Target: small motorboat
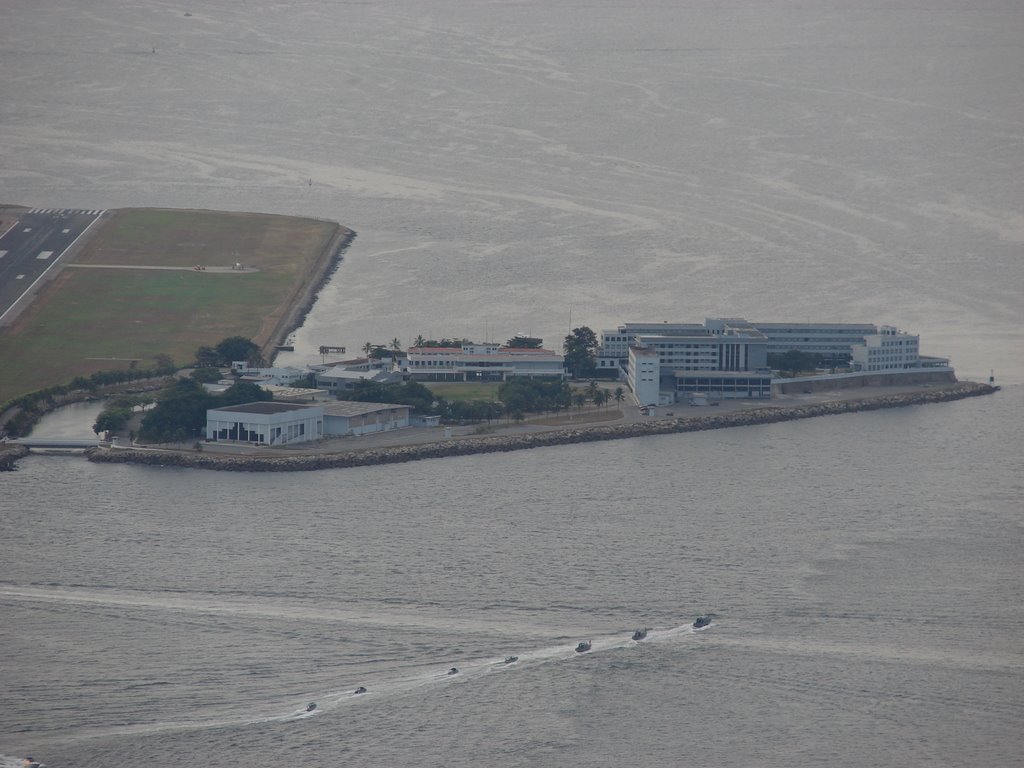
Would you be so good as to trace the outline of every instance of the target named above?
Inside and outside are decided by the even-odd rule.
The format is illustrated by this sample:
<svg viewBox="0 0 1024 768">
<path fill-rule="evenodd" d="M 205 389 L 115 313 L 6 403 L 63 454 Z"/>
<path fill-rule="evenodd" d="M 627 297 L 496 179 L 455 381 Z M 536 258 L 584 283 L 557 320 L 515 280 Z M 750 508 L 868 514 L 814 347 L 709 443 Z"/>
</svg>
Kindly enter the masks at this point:
<svg viewBox="0 0 1024 768">
<path fill-rule="evenodd" d="M 706 627 L 710 625 L 712 621 L 712 614 L 705 614 L 697 617 L 694 621 L 692 625 L 694 629 L 700 629 Z"/>
<path fill-rule="evenodd" d="M 506 665 L 514 663 L 518 660 L 519 656 L 507 656 L 502 663 Z"/>
<path fill-rule="evenodd" d="M 632 638 L 633 641 L 639 641 L 643 640 L 647 637 L 648 629 L 646 628 L 642 628 L 634 631 Z"/>
<path fill-rule="evenodd" d="M 363 686 L 359 686 L 354 692 L 355 695 L 363 694 L 367 693 L 367 689 Z"/>
<path fill-rule="evenodd" d="M 458 674 L 459 672 L 458 668 L 454 667 L 453 667 L 448 670 L 447 674 L 448 676 L 452 676 Z"/>
<path fill-rule="evenodd" d="M 308 703 L 305 709 L 306 712 L 311 712 L 317 709 L 317 705 L 315 702 L 311 702 L 309 703 Z"/>
<path fill-rule="evenodd" d="M 589 641 L 581 641 L 575 648 L 575 653 L 582 653 L 590 651 L 592 647 L 592 643 Z"/>
</svg>

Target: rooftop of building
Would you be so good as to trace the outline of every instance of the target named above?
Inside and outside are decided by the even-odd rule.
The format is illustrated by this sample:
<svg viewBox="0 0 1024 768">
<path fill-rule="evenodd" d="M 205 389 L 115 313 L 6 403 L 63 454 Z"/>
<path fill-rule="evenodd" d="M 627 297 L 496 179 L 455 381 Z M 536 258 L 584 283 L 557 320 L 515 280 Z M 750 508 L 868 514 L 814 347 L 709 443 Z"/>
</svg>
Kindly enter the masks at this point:
<svg viewBox="0 0 1024 768">
<path fill-rule="evenodd" d="M 273 401 L 257 401 L 248 403 L 212 409 L 217 411 L 237 413 L 273 414 L 316 407 L 308 404 L 277 402 Z"/>
<path fill-rule="evenodd" d="M 390 403 L 385 403 L 338 400 L 321 404 L 326 415 L 347 417 L 363 415 L 386 410 L 403 409 L 408 409 L 412 406 Z"/>
</svg>

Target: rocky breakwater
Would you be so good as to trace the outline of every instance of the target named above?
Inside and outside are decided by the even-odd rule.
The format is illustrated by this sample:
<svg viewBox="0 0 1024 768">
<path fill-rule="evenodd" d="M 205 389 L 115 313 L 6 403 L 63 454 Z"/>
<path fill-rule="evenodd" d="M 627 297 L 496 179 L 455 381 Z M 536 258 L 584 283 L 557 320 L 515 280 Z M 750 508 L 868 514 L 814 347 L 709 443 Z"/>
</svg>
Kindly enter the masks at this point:
<svg viewBox="0 0 1024 768">
<path fill-rule="evenodd" d="M 816 417 L 948 401 L 995 393 L 999 388 L 984 384 L 966 382 L 947 388 L 783 407 L 769 406 L 726 413 L 650 420 L 628 424 L 559 429 L 550 431 L 515 435 L 459 438 L 424 444 L 317 454 L 291 455 L 227 455 L 198 452 L 95 448 L 85 452 L 91 462 L 136 463 L 163 466 L 190 467 L 228 471 L 300 471 L 408 462 L 424 459 L 521 450 L 531 448 L 766 424 Z"/>
<path fill-rule="evenodd" d="M 16 462 L 25 456 L 29 453 L 29 449 L 25 446 L 13 443 L 4 443 L 0 445 L 0 471 L 13 471 L 16 467 Z"/>
</svg>

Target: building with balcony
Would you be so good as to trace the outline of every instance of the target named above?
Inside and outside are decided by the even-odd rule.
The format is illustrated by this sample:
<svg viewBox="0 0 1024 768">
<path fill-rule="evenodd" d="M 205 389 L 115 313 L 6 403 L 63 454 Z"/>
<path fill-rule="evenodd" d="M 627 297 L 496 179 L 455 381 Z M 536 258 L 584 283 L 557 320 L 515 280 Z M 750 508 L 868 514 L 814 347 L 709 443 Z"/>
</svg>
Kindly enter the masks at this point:
<svg viewBox="0 0 1024 768">
<path fill-rule="evenodd" d="M 543 349 L 505 347 L 498 344 L 465 344 L 460 347 L 413 347 L 407 350 L 402 371 L 417 381 L 504 381 L 513 377 L 565 377 L 564 358 L 549 350 Z"/>
</svg>

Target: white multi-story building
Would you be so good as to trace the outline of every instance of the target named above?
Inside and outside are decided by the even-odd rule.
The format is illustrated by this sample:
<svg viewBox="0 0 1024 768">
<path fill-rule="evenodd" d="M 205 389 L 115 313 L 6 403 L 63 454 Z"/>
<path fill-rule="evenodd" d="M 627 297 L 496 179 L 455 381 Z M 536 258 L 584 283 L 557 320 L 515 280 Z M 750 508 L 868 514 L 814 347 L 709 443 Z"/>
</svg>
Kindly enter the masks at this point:
<svg viewBox="0 0 1024 768">
<path fill-rule="evenodd" d="M 683 336 L 708 335 L 707 329 L 700 324 L 664 323 L 626 323 L 612 330 L 604 330 L 601 334 L 601 344 L 598 350 L 596 363 L 598 370 L 616 370 L 626 368 L 630 345 L 634 343 L 638 335 Z"/>
<path fill-rule="evenodd" d="M 541 349 L 504 347 L 498 344 L 465 344 L 460 347 L 414 347 L 409 349 L 403 362 L 403 370 L 416 380 L 427 381 L 461 381 L 474 380 L 503 381 L 513 377 L 565 377 L 564 358 L 549 350 Z"/>
<path fill-rule="evenodd" d="M 892 326 L 882 326 L 879 333 L 867 336 L 862 343 L 853 346 L 851 362 L 854 369 L 867 372 L 904 369 L 922 367 L 919 352 L 919 336 L 905 333 Z"/>
<path fill-rule="evenodd" d="M 635 338 L 636 344 L 654 348 L 658 351 L 661 365 L 669 370 L 702 371 L 746 371 L 759 369 L 767 367 L 767 343 L 762 333 L 748 327 L 725 326 L 720 332 L 689 335 L 678 334 L 670 335 L 638 334 Z"/>
<path fill-rule="evenodd" d="M 638 405 L 657 405 L 662 403 L 660 395 L 660 364 L 658 351 L 653 348 L 640 345 L 633 345 L 628 350 L 628 365 L 627 382 Z"/>
<path fill-rule="evenodd" d="M 850 358 L 852 345 L 862 343 L 867 336 L 877 334 L 879 330 L 875 325 L 866 323 L 790 323 L 752 322 L 748 325 L 763 333 L 768 342 L 767 354 L 783 354 L 792 350 L 819 355 L 827 362 L 844 362 Z M 726 320 L 708 318 L 705 322 L 708 328 L 714 330 L 720 323 L 737 322 Z"/>
<path fill-rule="evenodd" d="M 714 336 L 741 329 L 761 333 L 766 341 L 766 354 L 781 354 L 792 350 L 821 355 L 825 361 L 833 363 L 850 359 L 852 345 L 862 343 L 866 337 L 880 332 L 875 325 L 866 323 L 788 323 L 750 322 L 742 318 L 706 318 L 704 324 L 668 323 L 627 323 L 601 333 L 601 345 L 597 357 L 598 370 L 611 370 L 626 369 L 629 345 L 642 336 Z"/>
<path fill-rule="evenodd" d="M 626 369 L 627 379 L 639 404 L 662 404 L 674 402 L 682 395 L 707 394 L 719 398 L 765 398 L 771 396 L 771 376 L 767 366 L 767 341 L 759 331 L 738 323 L 724 324 L 715 334 L 698 327 L 698 333 L 689 334 L 681 327 L 675 327 L 670 335 L 638 333 L 629 348 Z"/>
</svg>

